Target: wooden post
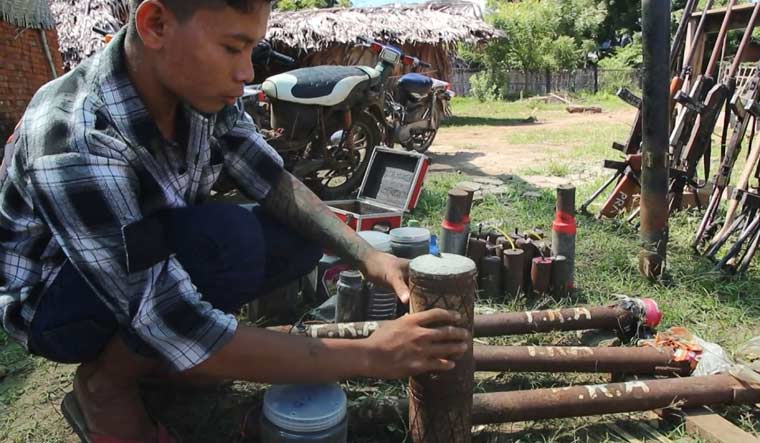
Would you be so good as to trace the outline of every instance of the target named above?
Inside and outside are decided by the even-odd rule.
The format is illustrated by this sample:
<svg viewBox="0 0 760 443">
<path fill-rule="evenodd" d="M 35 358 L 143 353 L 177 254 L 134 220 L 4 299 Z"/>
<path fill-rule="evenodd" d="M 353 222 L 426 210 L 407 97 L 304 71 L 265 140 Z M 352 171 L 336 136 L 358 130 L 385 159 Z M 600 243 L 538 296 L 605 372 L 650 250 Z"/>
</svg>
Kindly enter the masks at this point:
<svg viewBox="0 0 760 443">
<path fill-rule="evenodd" d="M 415 443 L 471 443 L 472 409 L 472 398 L 474 382 L 474 361 L 472 344 L 464 356 L 456 362 L 456 366 L 453 370 L 437 373 L 429 373 L 410 378 L 409 387 L 409 417 L 411 441 Z M 462 256 L 444 253 L 441 257 L 430 255 L 422 256 L 413 260 L 410 265 L 411 296 L 410 305 L 410 313 L 419 312 L 434 308 L 442 308 L 459 312 L 462 317 L 458 325 L 473 332 L 476 265 L 471 259 Z"/>
</svg>

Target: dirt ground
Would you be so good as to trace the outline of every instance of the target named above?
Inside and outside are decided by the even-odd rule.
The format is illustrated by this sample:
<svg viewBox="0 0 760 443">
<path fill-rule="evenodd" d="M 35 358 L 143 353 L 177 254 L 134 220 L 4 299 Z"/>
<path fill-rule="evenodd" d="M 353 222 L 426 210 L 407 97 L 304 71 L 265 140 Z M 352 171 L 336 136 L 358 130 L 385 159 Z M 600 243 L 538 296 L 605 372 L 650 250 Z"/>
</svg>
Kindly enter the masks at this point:
<svg viewBox="0 0 760 443">
<path fill-rule="evenodd" d="M 535 122 L 530 119 L 509 122 L 504 124 L 470 125 L 442 127 L 428 153 L 432 163 L 430 171 L 459 171 L 469 175 L 503 177 L 518 174 L 522 170 L 544 164 L 569 152 L 576 147 L 572 142 L 566 144 L 541 141 L 539 137 L 530 137 L 535 143 L 514 143 L 509 140 L 513 137 L 520 138 L 529 132 L 548 133 L 574 128 L 590 127 L 620 122 L 630 125 L 636 112 L 629 108 L 625 108 L 596 114 L 572 114 L 564 112 L 542 113 Z M 568 180 L 567 178 L 540 174 L 521 174 L 521 178 L 533 185 L 551 187 Z M 599 170 L 602 158 L 590 159 Z M 610 149 L 610 156 L 615 152 Z"/>
</svg>

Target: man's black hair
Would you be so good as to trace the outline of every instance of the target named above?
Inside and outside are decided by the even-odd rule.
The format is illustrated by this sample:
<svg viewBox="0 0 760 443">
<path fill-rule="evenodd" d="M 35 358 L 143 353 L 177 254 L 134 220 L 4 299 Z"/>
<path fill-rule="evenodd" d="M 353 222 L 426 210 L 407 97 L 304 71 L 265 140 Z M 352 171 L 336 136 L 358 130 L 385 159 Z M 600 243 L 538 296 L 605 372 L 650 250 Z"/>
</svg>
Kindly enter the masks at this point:
<svg viewBox="0 0 760 443">
<path fill-rule="evenodd" d="M 228 6 L 244 13 L 254 12 L 259 7 L 261 2 L 272 3 L 272 0 L 160 0 L 168 9 L 172 11 L 179 21 L 185 21 L 192 17 L 194 13 L 201 9 L 216 9 Z M 131 10 L 130 19 L 133 22 L 134 14 L 138 6 L 145 0 L 129 0 L 130 10 Z"/>
</svg>

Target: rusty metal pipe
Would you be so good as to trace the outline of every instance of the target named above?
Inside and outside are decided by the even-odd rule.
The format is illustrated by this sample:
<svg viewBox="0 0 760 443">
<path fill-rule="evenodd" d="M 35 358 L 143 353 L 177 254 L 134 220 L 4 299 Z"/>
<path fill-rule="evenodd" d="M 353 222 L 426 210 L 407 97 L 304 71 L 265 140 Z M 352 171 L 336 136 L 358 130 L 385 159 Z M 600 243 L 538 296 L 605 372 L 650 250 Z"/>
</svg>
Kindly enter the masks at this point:
<svg viewBox="0 0 760 443">
<path fill-rule="evenodd" d="M 676 361 L 673 348 L 639 347 L 608 347 L 532 346 L 474 346 L 474 354 L 476 371 L 516 372 L 569 372 L 647 374 L 674 376 L 689 376 L 692 371 L 690 361 Z"/>
<path fill-rule="evenodd" d="M 485 337 L 505 335 L 516 335 L 542 332 L 596 329 L 617 331 L 625 335 L 635 332 L 638 323 L 642 322 L 654 327 L 659 321 L 659 312 L 646 312 L 642 314 L 643 318 L 621 304 L 607 306 L 595 306 L 548 310 L 503 313 L 476 315 L 474 321 L 474 337 Z M 365 338 L 383 325 L 384 321 L 334 324 L 301 324 L 293 326 L 289 325 L 268 327 L 269 330 L 319 338 Z"/>
<path fill-rule="evenodd" d="M 591 329 L 616 330 L 627 333 L 634 330 L 638 321 L 630 310 L 617 306 L 604 306 L 582 307 L 552 310 L 531 311 L 491 314 L 476 316 L 474 330 L 474 337 L 484 337 L 506 335 L 516 335 L 540 332 L 580 330 Z"/>
<path fill-rule="evenodd" d="M 670 0 L 642 0 L 642 31 L 644 74 L 642 92 L 642 148 L 641 199 L 639 269 L 644 276 L 650 279 L 659 279 L 665 269 L 668 235 L 668 173 L 669 93 L 668 89 L 669 77 L 669 62 Z"/>
<path fill-rule="evenodd" d="M 508 392 L 473 394 L 472 424 L 475 425 L 595 415 L 652 410 L 675 405 L 685 408 L 690 408 L 707 405 L 730 404 L 754 404 L 760 402 L 760 387 L 747 384 L 727 374 L 678 378 L 649 381 L 635 381 L 602 385 L 593 385 Z M 372 400 L 360 406 L 361 411 L 353 408 L 348 411 L 353 425 L 374 425 L 399 422 L 399 417 L 405 417 L 409 402 L 405 399 Z"/>
</svg>

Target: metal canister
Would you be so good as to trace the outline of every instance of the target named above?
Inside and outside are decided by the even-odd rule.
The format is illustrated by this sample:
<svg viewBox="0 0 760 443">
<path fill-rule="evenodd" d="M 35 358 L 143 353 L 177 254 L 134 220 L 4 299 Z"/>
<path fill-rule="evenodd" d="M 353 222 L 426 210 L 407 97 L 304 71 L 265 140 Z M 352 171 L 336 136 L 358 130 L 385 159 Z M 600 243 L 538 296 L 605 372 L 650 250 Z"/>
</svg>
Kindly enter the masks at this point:
<svg viewBox="0 0 760 443">
<path fill-rule="evenodd" d="M 398 299 L 396 293 L 390 288 L 369 283 L 368 288 L 369 293 L 366 320 L 390 320 L 396 318 L 397 312 Z"/>
</svg>

